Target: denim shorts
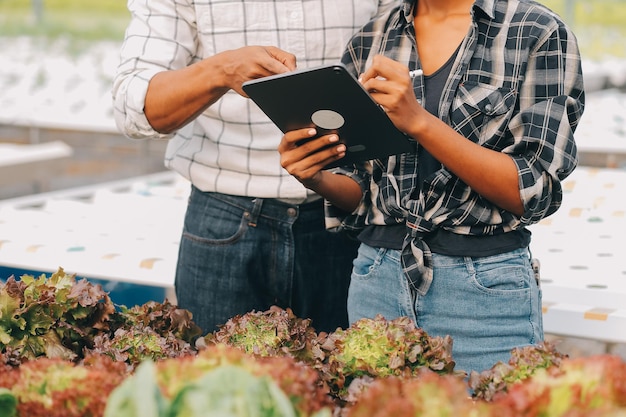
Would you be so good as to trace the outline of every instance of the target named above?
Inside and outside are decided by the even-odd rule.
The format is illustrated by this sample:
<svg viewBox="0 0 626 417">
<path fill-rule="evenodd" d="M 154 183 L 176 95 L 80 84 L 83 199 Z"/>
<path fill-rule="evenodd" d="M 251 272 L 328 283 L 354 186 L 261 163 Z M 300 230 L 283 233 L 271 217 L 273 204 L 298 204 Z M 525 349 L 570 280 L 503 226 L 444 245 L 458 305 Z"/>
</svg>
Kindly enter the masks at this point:
<svg viewBox="0 0 626 417">
<path fill-rule="evenodd" d="M 362 243 L 354 263 L 348 299 L 348 310 L 350 323 L 380 314 L 389 320 L 402 316 L 408 316 L 431 336 L 451 336 L 453 340 L 453 357 L 456 363 L 455 369 L 468 372 L 489 369 L 499 361 L 508 362 L 512 348 L 535 344 L 543 340 L 541 292 L 532 269 L 528 249 L 520 249 L 498 255 L 474 258 L 468 257 L 456 257 L 433 254 L 434 268 L 433 282 L 426 295 L 413 295 L 401 268 L 400 251 L 381 248 L 374 248 Z"/>
<path fill-rule="evenodd" d="M 325 228 L 322 199 L 298 206 L 270 199 L 250 198 L 203 192 L 193 187 L 190 195 L 179 252 L 175 286 L 178 305 L 192 313 L 194 321 L 207 333 L 216 330 L 230 318 L 255 310 L 261 312 L 267 310 L 273 305 L 292 309 L 296 316 L 311 320 L 316 331 L 332 331 L 340 327 L 347 328 L 347 294 L 353 260 L 356 256 L 358 242 L 342 233 L 330 233 Z"/>
</svg>

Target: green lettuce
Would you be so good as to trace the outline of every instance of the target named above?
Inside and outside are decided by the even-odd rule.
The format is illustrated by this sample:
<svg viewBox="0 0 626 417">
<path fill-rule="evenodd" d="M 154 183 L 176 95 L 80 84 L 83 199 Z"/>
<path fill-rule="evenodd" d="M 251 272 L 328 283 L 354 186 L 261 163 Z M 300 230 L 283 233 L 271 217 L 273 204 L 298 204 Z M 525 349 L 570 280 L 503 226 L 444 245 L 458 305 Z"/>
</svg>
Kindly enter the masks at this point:
<svg viewBox="0 0 626 417">
<path fill-rule="evenodd" d="M 511 357 L 507 363 L 501 362 L 496 363 L 492 368 L 481 372 L 471 372 L 468 383 L 473 392 L 474 398 L 490 401 L 500 393 L 507 392 L 510 387 L 532 376 L 537 370 L 553 367 L 557 367 L 561 364 L 562 360 L 568 358 L 565 354 L 558 352 L 553 344 L 547 343 L 516 348 L 511 351 Z"/>
<path fill-rule="evenodd" d="M 510 415 L 524 417 L 598 416 L 618 416 L 626 412 L 626 362 L 617 356 L 605 354 L 564 360 L 557 366 L 538 369 L 532 376 L 511 386 L 507 392 L 496 395 L 491 403 L 508 411 Z"/>
<path fill-rule="evenodd" d="M 41 357 L 62 359 L 77 362 L 92 354 L 104 354 L 133 368 L 145 359 L 161 359 L 196 353 L 195 339 L 200 336 L 201 330 L 192 320 L 191 313 L 166 302 L 162 303 L 152 302 L 130 308 L 119 306 L 119 311 L 101 286 L 91 283 L 85 279 L 77 281 L 74 275 L 69 275 L 61 268 L 49 277 L 43 274 L 38 277 L 23 275 L 20 280 L 10 277 L 4 284 L 0 284 L 0 365 L 17 366 L 21 362 Z"/>
<path fill-rule="evenodd" d="M 0 417 L 17 417 L 17 403 L 18 401 L 16 397 L 11 391 L 6 388 L 0 388 Z"/>
<path fill-rule="evenodd" d="M 19 367 L 9 371 L 13 383 L 7 388 L 17 401 L 16 406 L 17 414 L 21 417 L 96 417 L 102 415 L 109 393 L 122 382 L 127 375 L 127 367 L 122 363 L 115 362 L 106 356 L 91 356 L 79 365 L 66 360 L 46 358 L 44 357 L 22 363 Z"/>
<path fill-rule="evenodd" d="M 224 344 L 238 348 L 248 353 L 263 356 L 289 356 L 310 363 L 317 359 L 316 354 L 321 338 L 311 325 L 311 320 L 300 318 L 294 315 L 291 309 L 283 309 L 273 305 L 269 310 L 261 312 L 254 311 L 232 317 L 216 332 L 206 335 L 202 341 L 205 345 Z"/>
<path fill-rule="evenodd" d="M 272 378 L 266 375 L 257 375 L 240 365 L 224 364 L 205 372 L 198 378 L 188 381 L 178 390 L 173 398 L 168 398 L 161 393 L 157 381 L 158 367 L 151 361 L 145 361 L 137 367 L 135 374 L 123 382 L 110 396 L 103 417 L 203 417 L 207 415 L 225 417 L 299 417 L 300 415 L 287 395 Z M 330 408 L 315 413 L 312 417 L 331 417 Z"/>
<path fill-rule="evenodd" d="M 95 335 L 102 330 L 107 328 L 107 319 L 116 310 L 108 295 L 101 287 L 90 284 L 86 279 L 76 283 L 74 275 L 68 275 L 60 269 L 48 278 L 43 274 L 37 278 L 31 275 L 23 275 L 19 281 L 11 276 L 0 288 L 0 353 L 9 352 L 14 356 L 18 355 L 24 360 L 34 359 L 42 356 L 72 360 L 76 358 L 83 349 L 91 347 Z"/>
<path fill-rule="evenodd" d="M 366 385 L 374 378 L 395 376 L 400 377 L 412 377 L 423 369 L 427 369 L 439 374 L 453 374 L 455 363 L 452 357 L 452 340 L 449 336 L 443 337 L 431 337 L 423 329 L 418 328 L 407 316 L 388 321 L 379 315 L 372 319 L 362 319 L 354 323 L 346 330 L 339 329 L 330 334 L 322 345 L 323 360 L 317 363 L 316 367 L 329 386 L 333 395 L 342 400 L 349 400 L 362 390 L 361 385 Z"/>
</svg>

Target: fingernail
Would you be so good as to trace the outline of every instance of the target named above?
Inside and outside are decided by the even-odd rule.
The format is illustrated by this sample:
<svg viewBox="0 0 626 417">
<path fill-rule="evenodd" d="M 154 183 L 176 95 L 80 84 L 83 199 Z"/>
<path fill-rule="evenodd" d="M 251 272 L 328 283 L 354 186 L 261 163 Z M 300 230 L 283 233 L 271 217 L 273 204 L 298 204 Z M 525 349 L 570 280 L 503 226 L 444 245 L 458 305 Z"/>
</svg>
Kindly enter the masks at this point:
<svg viewBox="0 0 626 417">
<path fill-rule="evenodd" d="M 329 141 L 332 142 L 337 142 L 339 139 L 337 135 L 332 135 L 330 136 L 329 137 Z"/>
<path fill-rule="evenodd" d="M 316 130 L 312 128 L 308 131 L 308 133 L 310 136 L 314 136 L 316 134 Z"/>
</svg>

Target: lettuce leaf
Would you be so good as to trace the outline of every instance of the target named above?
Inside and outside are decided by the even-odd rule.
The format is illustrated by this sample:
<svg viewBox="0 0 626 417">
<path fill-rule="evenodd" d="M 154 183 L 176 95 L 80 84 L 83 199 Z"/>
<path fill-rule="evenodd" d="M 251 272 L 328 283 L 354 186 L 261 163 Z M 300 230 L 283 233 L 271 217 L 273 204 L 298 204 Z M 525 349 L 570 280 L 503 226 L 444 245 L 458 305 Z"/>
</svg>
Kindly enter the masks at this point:
<svg viewBox="0 0 626 417">
<path fill-rule="evenodd" d="M 13 393 L 9 390 L 5 388 L 0 388 L 0 417 L 17 417 L 17 399 Z"/>
</svg>

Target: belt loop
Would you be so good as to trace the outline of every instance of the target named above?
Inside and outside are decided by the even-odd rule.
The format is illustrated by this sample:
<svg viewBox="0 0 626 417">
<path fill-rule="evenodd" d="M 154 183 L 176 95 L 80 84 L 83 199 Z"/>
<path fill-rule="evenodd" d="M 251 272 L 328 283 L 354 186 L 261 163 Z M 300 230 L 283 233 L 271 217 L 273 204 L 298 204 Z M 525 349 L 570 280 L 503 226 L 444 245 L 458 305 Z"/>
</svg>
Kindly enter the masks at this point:
<svg viewBox="0 0 626 417">
<path fill-rule="evenodd" d="M 263 199 L 261 198 L 256 198 L 252 200 L 253 205 L 252 209 L 250 213 L 248 213 L 248 225 L 252 227 L 256 227 L 258 218 L 260 214 L 262 207 L 263 203 Z"/>
<path fill-rule="evenodd" d="M 538 258 L 534 258 L 532 254 L 532 252 L 529 247 L 528 250 L 528 254 L 530 259 L 531 265 L 536 283 L 540 286 L 541 281 L 540 272 L 540 268 L 541 266 L 540 261 Z"/>
</svg>

